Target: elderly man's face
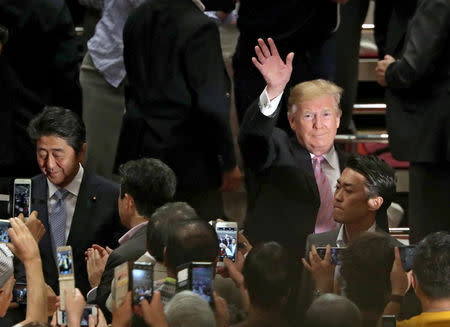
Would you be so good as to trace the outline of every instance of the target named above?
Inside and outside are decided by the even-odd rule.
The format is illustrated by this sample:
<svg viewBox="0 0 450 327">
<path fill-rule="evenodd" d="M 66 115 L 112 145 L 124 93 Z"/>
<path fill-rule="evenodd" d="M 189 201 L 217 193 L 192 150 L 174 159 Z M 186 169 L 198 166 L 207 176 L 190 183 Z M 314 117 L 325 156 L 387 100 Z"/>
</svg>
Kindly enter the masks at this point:
<svg viewBox="0 0 450 327">
<path fill-rule="evenodd" d="M 315 155 L 322 155 L 328 152 L 333 145 L 334 141 L 340 122 L 340 111 L 337 106 L 334 96 L 330 95 L 325 96 L 306 101 L 297 106 L 297 111 L 289 115 L 289 120 L 291 128 L 296 134 L 298 142 L 303 146 L 311 153 Z"/>
</svg>

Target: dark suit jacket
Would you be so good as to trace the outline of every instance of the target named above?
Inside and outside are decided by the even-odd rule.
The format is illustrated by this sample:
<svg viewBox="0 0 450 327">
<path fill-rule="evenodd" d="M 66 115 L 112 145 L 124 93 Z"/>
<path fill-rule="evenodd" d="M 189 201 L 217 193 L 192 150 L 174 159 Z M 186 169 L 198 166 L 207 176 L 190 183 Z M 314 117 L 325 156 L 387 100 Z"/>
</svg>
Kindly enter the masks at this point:
<svg viewBox="0 0 450 327">
<path fill-rule="evenodd" d="M 97 175 L 91 173 L 85 169 L 78 196 L 70 231 L 66 244 L 72 246 L 76 287 L 85 295 L 90 289 L 86 267 L 85 256 L 85 251 L 95 243 L 104 246 L 116 247 L 118 238 L 125 232 L 125 228 L 121 225 L 118 213 L 117 199 L 119 195 L 119 189 L 118 185 Z M 58 295 L 59 292 L 58 273 L 54 255 L 49 223 L 47 202 L 48 196 L 47 178 L 42 174 L 32 178 L 32 210 L 36 210 L 46 230 L 45 234 L 39 244 L 45 280 L 53 288 Z"/>
<path fill-rule="evenodd" d="M 30 177 L 37 173 L 35 162 L 35 150 L 28 137 L 26 129 L 31 118 L 40 112 L 45 105 L 53 105 L 62 106 L 81 114 L 81 91 L 78 80 L 78 72 L 77 53 L 74 28 L 71 16 L 64 0 L 25 0 L 21 1 L 7 0 L 0 0 L 0 23 L 9 29 L 9 38 L 0 56 L 0 132 L 1 136 L 0 151 L 3 154 L 0 159 L 0 166 L 4 171 L 6 166 L 9 173 L 24 175 L 31 173 Z"/>
<path fill-rule="evenodd" d="M 146 251 L 146 226 L 143 226 L 126 242 L 113 251 L 108 258 L 100 283 L 97 289 L 96 304 L 99 305 L 103 312 L 108 322 L 112 318 L 111 314 L 105 305 L 107 299 L 111 291 L 111 283 L 114 277 L 114 268 L 119 265 L 127 261 L 135 261 L 143 255 Z"/>
<path fill-rule="evenodd" d="M 202 190 L 217 189 L 221 182 L 221 170 L 231 170 L 236 164 L 229 121 L 230 99 L 230 83 L 222 57 L 218 29 L 215 23 L 200 11 L 192 1 L 178 0 L 155 0 L 144 4 L 131 13 L 124 27 L 124 61 L 128 79 L 125 92 L 127 112 L 124 117 L 117 156 L 116 164 L 146 156 L 160 159 L 170 166 L 177 176 L 179 190 Z"/>
<path fill-rule="evenodd" d="M 248 110 L 240 129 L 239 142 L 245 165 L 256 181 L 254 205 L 248 213 L 244 225 L 245 233 L 252 244 L 272 240 L 278 241 L 284 245 L 299 258 L 303 255 L 307 235 L 313 232 L 320 202 L 320 197 L 314 175 L 310 153 L 300 145 L 295 137 L 289 138 L 283 130 L 275 127 L 276 119 L 267 117 L 261 114 L 257 100 Z M 339 156 L 341 169 L 344 169 L 344 156 Z"/>
<path fill-rule="evenodd" d="M 419 0 L 416 12 L 411 20 L 407 30 L 403 55 L 400 59 L 390 65 L 386 71 L 386 81 L 388 86 L 387 99 L 388 108 L 386 117 L 392 153 L 397 160 L 417 162 L 431 162 L 450 161 L 450 33 L 450 2 L 445 0 Z"/>
</svg>

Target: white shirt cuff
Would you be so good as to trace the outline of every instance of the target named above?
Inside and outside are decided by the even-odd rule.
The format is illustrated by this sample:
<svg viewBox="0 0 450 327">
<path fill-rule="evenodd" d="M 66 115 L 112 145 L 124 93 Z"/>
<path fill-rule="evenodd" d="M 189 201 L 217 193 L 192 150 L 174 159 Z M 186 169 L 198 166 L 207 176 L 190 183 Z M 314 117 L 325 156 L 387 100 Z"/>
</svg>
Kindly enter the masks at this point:
<svg viewBox="0 0 450 327">
<path fill-rule="evenodd" d="M 278 96 L 271 101 L 270 101 L 269 97 L 265 88 L 259 98 L 259 107 L 262 114 L 268 117 L 273 117 L 278 106 L 281 100 L 281 98 L 283 94 L 283 92 Z"/>
<path fill-rule="evenodd" d="M 87 303 L 94 303 L 97 295 L 97 287 L 92 288 L 87 294 L 86 297 Z"/>
</svg>

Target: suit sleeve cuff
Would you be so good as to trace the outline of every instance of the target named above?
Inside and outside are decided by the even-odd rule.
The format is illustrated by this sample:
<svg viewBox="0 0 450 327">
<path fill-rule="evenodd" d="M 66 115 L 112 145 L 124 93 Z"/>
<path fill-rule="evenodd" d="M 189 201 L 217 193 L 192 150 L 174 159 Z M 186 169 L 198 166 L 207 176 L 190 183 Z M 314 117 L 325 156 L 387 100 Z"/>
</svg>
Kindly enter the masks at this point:
<svg viewBox="0 0 450 327">
<path fill-rule="evenodd" d="M 282 93 L 275 98 L 271 101 L 270 100 L 267 93 L 266 88 L 265 88 L 259 98 L 259 107 L 262 114 L 268 117 L 273 118 L 276 114 L 276 110 L 281 100 L 283 93 Z"/>
</svg>

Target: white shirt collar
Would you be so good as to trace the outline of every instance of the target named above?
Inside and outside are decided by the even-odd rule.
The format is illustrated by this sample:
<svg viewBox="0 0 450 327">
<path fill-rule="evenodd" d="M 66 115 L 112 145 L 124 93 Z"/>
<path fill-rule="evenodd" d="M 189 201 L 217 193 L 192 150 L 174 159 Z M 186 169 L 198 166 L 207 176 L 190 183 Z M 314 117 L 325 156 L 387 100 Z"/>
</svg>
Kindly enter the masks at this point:
<svg viewBox="0 0 450 327">
<path fill-rule="evenodd" d="M 346 247 L 347 245 L 346 241 L 345 240 L 345 232 L 344 227 L 345 229 L 345 224 L 342 224 L 340 228 L 338 236 L 336 240 L 336 243 L 337 247 Z M 375 232 L 376 230 L 376 222 L 374 222 L 372 226 L 366 231 L 368 232 Z"/>
<path fill-rule="evenodd" d="M 74 178 L 65 188 L 70 193 L 75 196 L 78 196 L 79 191 L 84 173 L 84 170 L 81 164 L 79 164 L 79 169 L 77 174 Z M 55 193 L 59 188 L 47 179 L 49 193 L 48 191 L 48 199 L 52 198 Z"/>
<path fill-rule="evenodd" d="M 327 153 L 323 154 L 323 156 L 326 160 L 327 163 L 334 169 L 339 169 L 339 160 L 337 152 L 335 149 L 334 144 L 329 151 Z M 315 155 L 311 153 L 310 152 L 311 159 L 315 157 Z"/>
</svg>

